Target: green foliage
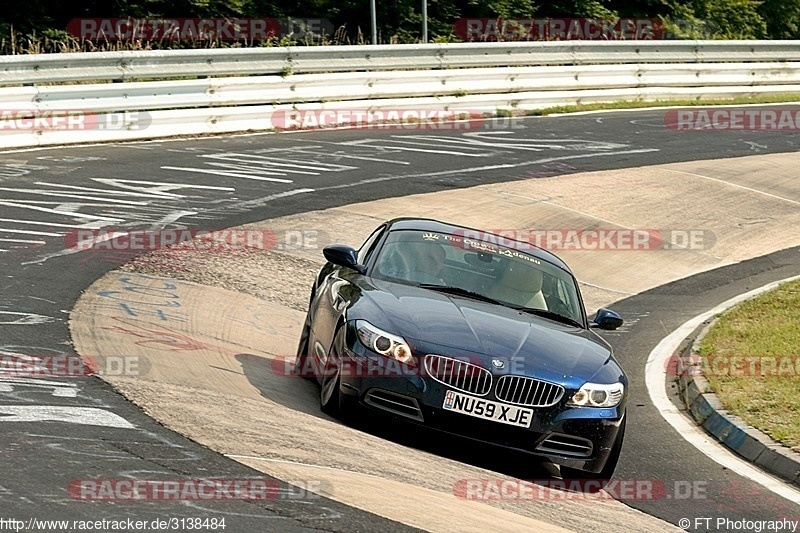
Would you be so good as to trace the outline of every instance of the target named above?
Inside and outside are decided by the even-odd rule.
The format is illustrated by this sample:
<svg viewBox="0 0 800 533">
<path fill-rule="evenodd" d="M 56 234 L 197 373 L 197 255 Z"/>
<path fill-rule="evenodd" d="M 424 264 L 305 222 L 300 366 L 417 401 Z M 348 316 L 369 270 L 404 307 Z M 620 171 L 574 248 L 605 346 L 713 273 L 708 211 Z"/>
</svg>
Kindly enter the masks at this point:
<svg viewBox="0 0 800 533">
<path fill-rule="evenodd" d="M 445 43 L 462 42 L 458 37 L 451 33 L 447 34 L 437 35 L 430 40 L 430 42 L 435 43 Z"/>
<path fill-rule="evenodd" d="M 575 12 L 576 16 L 581 17 L 592 18 L 609 19 L 617 17 L 618 15 L 617 11 L 604 6 L 601 2 L 594 0 L 575 0 Z"/>
<path fill-rule="evenodd" d="M 691 0 L 687 1 L 671 0 L 664 1 L 672 10 L 671 15 L 663 17 L 666 26 L 677 38 L 702 39 L 762 39 L 767 37 L 767 27 L 765 19 L 760 15 L 758 10 L 760 2 L 752 0 Z"/>
<path fill-rule="evenodd" d="M 533 17 L 536 9 L 534 3 L 530 0 L 470 0 L 469 5 L 475 9 L 466 16 L 476 17 L 501 18 L 518 18 Z"/>
<path fill-rule="evenodd" d="M 624 3 L 605 0 L 578 0 L 556 1 L 551 0 L 542 3 L 536 15 L 538 17 L 590 18 L 614 18 L 618 16 L 618 9 L 625 5 Z M 616 6 L 612 4 L 621 4 Z"/>
<path fill-rule="evenodd" d="M 762 16 L 766 22 L 767 32 L 770 38 L 777 39 L 800 39 L 800 0 L 764 0 L 758 8 L 758 11 Z"/>
<path fill-rule="evenodd" d="M 253 46 L 369 43 L 371 33 L 370 0 L 110 0 L 26 0 L 0 12 L 0 53 L 33 53 L 104 49 Z M 661 17 L 674 38 L 754 39 L 770 38 L 781 39 L 800 39 L 800 0 L 468 0 L 467 0 L 427 0 L 429 41 L 434 42 L 451 42 L 459 40 L 453 34 L 453 23 L 460 18 L 572 18 Z M 63 31 L 72 18 L 128 18 L 270 18 L 327 19 L 333 24 L 334 34 L 320 39 L 295 34 L 260 42 L 177 42 L 173 41 L 112 43 L 77 42 Z M 422 0 L 376 0 L 379 43 L 418 43 L 422 36 Z"/>
</svg>

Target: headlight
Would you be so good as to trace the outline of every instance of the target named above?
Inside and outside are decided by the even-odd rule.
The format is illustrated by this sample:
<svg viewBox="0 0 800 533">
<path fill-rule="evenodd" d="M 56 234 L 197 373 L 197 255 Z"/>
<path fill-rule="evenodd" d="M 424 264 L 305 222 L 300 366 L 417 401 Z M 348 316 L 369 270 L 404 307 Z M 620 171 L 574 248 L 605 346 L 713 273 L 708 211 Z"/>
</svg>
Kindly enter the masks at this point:
<svg viewBox="0 0 800 533">
<path fill-rule="evenodd" d="M 580 389 L 569 401 L 568 405 L 595 407 L 614 407 L 620 403 L 624 394 L 624 387 L 623 383 L 605 384 L 586 383 Z"/>
<path fill-rule="evenodd" d="M 400 362 L 407 363 L 412 360 L 412 353 L 410 348 L 403 338 L 386 332 L 379 329 L 364 320 L 358 320 L 356 323 L 356 328 L 359 339 L 369 349 L 377 353 L 387 357 L 392 357 Z"/>
</svg>

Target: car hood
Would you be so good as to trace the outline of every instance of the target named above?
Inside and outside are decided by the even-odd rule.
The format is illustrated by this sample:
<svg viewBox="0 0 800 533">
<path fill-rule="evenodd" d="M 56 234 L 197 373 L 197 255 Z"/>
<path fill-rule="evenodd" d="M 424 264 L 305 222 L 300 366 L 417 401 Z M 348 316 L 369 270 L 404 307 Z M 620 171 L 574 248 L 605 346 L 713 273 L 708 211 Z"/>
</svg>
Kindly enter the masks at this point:
<svg viewBox="0 0 800 533">
<path fill-rule="evenodd" d="M 584 382 L 594 376 L 611 357 L 611 350 L 604 342 L 588 330 L 564 324 L 502 306 L 467 298 L 385 281 L 372 280 L 373 289 L 362 292 L 363 296 L 374 304 L 371 315 L 380 310 L 384 323 L 375 325 L 389 330 L 404 337 L 416 353 L 438 353 L 443 355 L 476 356 L 503 360 L 505 372 L 533 376 L 542 379 L 563 381 L 573 379 Z"/>
</svg>

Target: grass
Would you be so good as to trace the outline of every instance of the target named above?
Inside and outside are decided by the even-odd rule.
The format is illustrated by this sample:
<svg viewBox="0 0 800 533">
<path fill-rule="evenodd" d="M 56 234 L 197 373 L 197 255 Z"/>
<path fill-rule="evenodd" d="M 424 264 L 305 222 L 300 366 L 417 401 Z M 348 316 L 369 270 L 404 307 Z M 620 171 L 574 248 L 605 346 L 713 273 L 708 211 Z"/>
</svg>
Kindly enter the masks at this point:
<svg viewBox="0 0 800 533">
<path fill-rule="evenodd" d="M 728 410 L 783 444 L 800 452 L 800 350 L 800 281 L 794 281 L 742 303 L 720 316 L 701 342 L 699 350 L 705 375 L 720 400 Z"/>
<path fill-rule="evenodd" d="M 0 56 L 7 55 L 64 53 L 137 50 L 198 49 L 223 48 L 306 46 L 356 44 L 368 44 L 360 32 L 353 36 L 349 35 L 344 26 L 340 27 L 331 35 L 293 35 L 277 36 L 262 40 L 244 39 L 233 41 L 223 40 L 218 37 L 207 39 L 133 38 L 118 40 L 110 40 L 102 39 L 90 40 L 74 37 L 64 30 L 50 28 L 31 33 L 18 32 L 11 25 L 0 23 Z"/>
<path fill-rule="evenodd" d="M 675 107 L 688 106 L 729 105 L 783 103 L 800 101 L 800 94 L 794 93 L 777 93 L 775 94 L 740 96 L 733 98 L 712 98 L 645 101 L 640 100 L 609 102 L 555 106 L 526 112 L 525 116 L 538 116 L 587 111 L 642 108 L 671 106 Z"/>
<path fill-rule="evenodd" d="M 73 36 L 63 29 L 49 28 L 27 33 L 18 31 L 11 25 L 0 22 L 0 55 L 90 52 L 99 51 L 191 49 L 219 48 L 309 46 L 364 45 L 371 44 L 371 39 L 358 28 L 350 30 L 344 25 L 334 30 L 332 34 L 319 34 L 293 33 L 261 39 L 222 40 L 217 35 L 207 39 L 136 38 L 118 40 L 104 39 L 89 40 Z M 419 44 L 421 39 L 412 35 L 378 35 L 379 44 Z M 455 40 L 453 36 L 434 37 L 434 42 L 447 42 Z"/>
</svg>

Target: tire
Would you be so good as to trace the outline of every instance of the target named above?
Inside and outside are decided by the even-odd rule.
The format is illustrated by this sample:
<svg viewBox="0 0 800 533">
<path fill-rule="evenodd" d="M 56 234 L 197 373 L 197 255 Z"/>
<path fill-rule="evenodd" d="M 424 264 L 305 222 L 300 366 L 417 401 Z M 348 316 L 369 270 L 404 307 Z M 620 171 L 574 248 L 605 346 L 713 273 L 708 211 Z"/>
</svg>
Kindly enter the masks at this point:
<svg viewBox="0 0 800 533">
<path fill-rule="evenodd" d="M 320 407 L 323 413 L 337 418 L 341 418 L 340 404 L 341 392 L 340 394 L 341 374 L 341 368 L 338 357 L 332 353 L 329 354 L 323 375 L 320 391 Z"/>
<path fill-rule="evenodd" d="M 592 472 L 560 466 L 561 475 L 562 479 L 567 480 L 577 479 L 584 480 L 601 481 L 603 487 L 611 479 L 613 475 L 620 457 L 627 419 L 627 417 L 625 417 L 617 434 L 609 455 L 603 468 L 600 472 Z"/>
<path fill-rule="evenodd" d="M 344 326 L 341 326 L 334 337 L 334 341 L 327 359 L 325 371 L 323 374 L 320 392 L 320 407 L 321 411 L 340 420 L 349 425 L 356 424 L 356 414 L 359 409 L 357 401 L 353 396 L 341 393 L 341 383 L 342 363 L 341 354 L 344 348 L 345 334 Z"/>
<path fill-rule="evenodd" d="M 341 371 L 342 367 L 340 355 L 343 349 L 345 329 L 345 325 L 340 325 L 336 332 L 327 358 L 322 376 L 320 394 L 320 407 L 323 412 L 327 414 L 338 418 L 342 418 L 342 412 L 340 408 L 342 404 L 340 388 L 341 384 Z"/>
<path fill-rule="evenodd" d="M 294 375 L 307 379 L 311 381 L 316 381 L 316 372 L 309 362 L 309 355 L 310 319 L 307 315 L 303 328 L 298 348 L 294 365 Z"/>
</svg>

